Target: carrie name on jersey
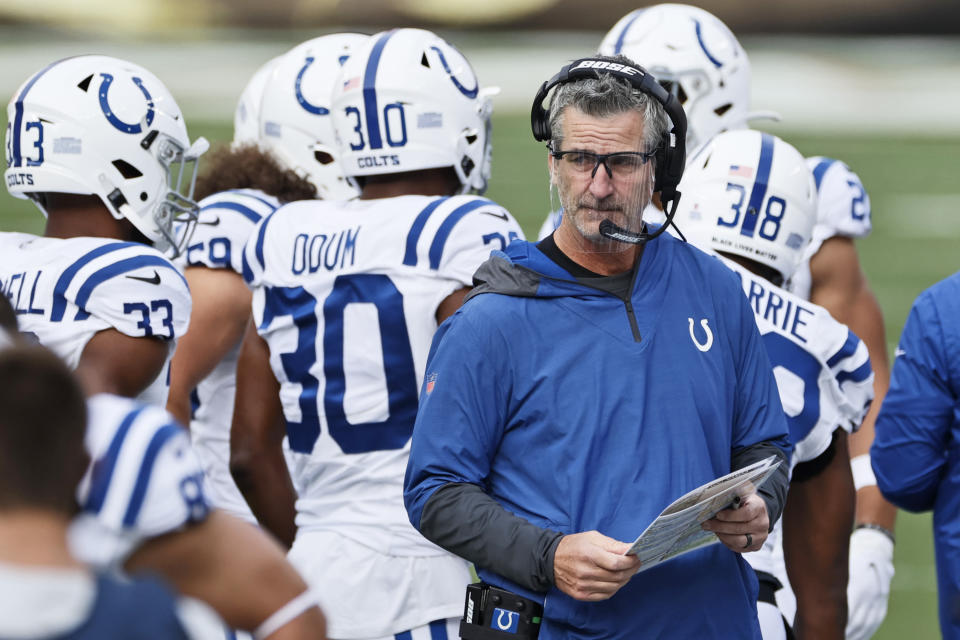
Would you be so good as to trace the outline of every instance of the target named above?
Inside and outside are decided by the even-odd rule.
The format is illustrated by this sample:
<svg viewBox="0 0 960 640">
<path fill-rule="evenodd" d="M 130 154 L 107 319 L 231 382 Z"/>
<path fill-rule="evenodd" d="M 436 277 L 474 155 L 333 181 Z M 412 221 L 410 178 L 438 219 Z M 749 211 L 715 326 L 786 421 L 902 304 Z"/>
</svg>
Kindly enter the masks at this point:
<svg viewBox="0 0 960 640">
<path fill-rule="evenodd" d="M 293 463 L 292 474 L 299 493 L 297 526 L 340 529 L 387 553 L 401 549 L 408 555 L 437 552 L 410 525 L 399 496 L 427 357 L 437 323 L 434 311 L 454 291 L 471 285 L 474 271 L 489 255 L 523 233 L 509 212 L 487 199 L 469 196 L 441 197 L 403 196 L 378 200 L 339 202 L 304 201 L 285 205 L 260 223 L 244 250 L 244 277 L 253 290 L 253 315 L 260 334 L 270 346 L 272 367 L 279 383 Z M 370 500 L 377 508 L 355 508 L 360 500 Z M 391 486 L 397 493 L 385 496 Z"/>
<path fill-rule="evenodd" d="M 779 391 L 795 448 L 792 464 L 813 460 L 827 449 L 835 429 L 842 428 L 849 433 L 857 429 L 873 398 L 873 373 L 866 347 L 858 337 L 843 324 L 838 322 L 823 308 L 804 300 L 752 273 L 731 260 L 720 258 L 740 276 L 743 289 L 754 315 L 773 367 Z"/>
<path fill-rule="evenodd" d="M 173 342 L 187 331 L 191 306 L 189 289 L 184 278 L 172 263 L 153 248 L 138 243 L 99 238 L 82 237 L 66 239 L 39 237 L 21 233 L 0 233 L 0 289 L 9 297 L 17 312 L 21 331 L 31 334 L 75 368 L 88 341 L 99 331 L 112 328 L 132 337 L 154 337 Z M 166 378 L 162 375 L 142 397 L 162 404 L 165 400 Z"/>
<path fill-rule="evenodd" d="M 207 517 L 209 509 L 203 490 L 203 472 L 191 449 L 187 431 L 162 409 L 138 403 L 130 399 L 99 393 L 88 400 L 88 428 L 85 440 L 91 463 L 76 492 L 82 511 L 71 527 L 70 542 L 72 550 L 80 559 L 99 567 L 117 567 L 144 540 L 177 530 Z"/>
</svg>

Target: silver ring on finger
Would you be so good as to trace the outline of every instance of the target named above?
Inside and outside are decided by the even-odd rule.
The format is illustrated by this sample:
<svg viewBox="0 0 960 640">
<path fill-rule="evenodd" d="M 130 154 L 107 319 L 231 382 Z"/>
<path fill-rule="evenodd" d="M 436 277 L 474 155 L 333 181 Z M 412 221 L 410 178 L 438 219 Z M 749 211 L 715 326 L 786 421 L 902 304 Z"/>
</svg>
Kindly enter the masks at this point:
<svg viewBox="0 0 960 640">
<path fill-rule="evenodd" d="M 753 544 L 752 534 L 748 533 L 744 535 L 746 536 L 746 542 L 744 546 L 743 545 L 743 549 L 749 549 Z"/>
</svg>

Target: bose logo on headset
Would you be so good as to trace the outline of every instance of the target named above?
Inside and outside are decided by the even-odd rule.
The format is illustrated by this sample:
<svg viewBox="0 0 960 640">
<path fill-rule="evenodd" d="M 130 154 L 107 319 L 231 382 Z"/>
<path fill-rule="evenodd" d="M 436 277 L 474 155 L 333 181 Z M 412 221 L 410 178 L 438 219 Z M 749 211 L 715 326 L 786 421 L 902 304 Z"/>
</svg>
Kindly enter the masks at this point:
<svg viewBox="0 0 960 640">
<path fill-rule="evenodd" d="M 584 60 L 571 70 L 589 68 L 600 69 L 618 72 L 628 75 L 633 75 L 641 73 L 639 69 L 618 63 L 596 60 Z"/>
</svg>

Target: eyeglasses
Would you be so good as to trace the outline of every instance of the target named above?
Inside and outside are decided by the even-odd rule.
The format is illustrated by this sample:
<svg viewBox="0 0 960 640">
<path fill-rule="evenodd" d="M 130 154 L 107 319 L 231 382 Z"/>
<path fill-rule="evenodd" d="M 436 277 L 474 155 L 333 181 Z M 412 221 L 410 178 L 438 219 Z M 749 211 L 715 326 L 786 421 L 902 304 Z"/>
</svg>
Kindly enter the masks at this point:
<svg viewBox="0 0 960 640">
<path fill-rule="evenodd" d="M 590 172 L 590 178 L 595 177 L 598 167 L 603 165 L 609 178 L 613 178 L 614 174 L 622 178 L 629 177 L 633 175 L 652 158 L 656 155 L 656 150 L 645 152 L 624 151 L 607 154 L 597 154 L 592 152 L 575 150 L 563 151 L 551 151 L 552 156 L 574 171 L 580 173 Z"/>
</svg>

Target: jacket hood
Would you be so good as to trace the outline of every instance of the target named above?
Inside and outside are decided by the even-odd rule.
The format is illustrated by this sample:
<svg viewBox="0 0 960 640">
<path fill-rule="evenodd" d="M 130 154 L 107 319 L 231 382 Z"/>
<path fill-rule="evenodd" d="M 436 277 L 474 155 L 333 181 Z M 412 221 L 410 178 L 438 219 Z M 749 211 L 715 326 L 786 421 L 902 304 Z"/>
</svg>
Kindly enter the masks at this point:
<svg viewBox="0 0 960 640">
<path fill-rule="evenodd" d="M 502 251 L 493 251 L 489 259 L 480 266 L 473 277 L 474 287 L 464 301 L 485 293 L 496 293 L 518 297 L 529 297 L 548 298 L 591 295 L 611 295 L 601 290 L 582 283 L 538 249 L 535 243 L 524 241 L 514 241 Z M 639 278 L 647 270 L 663 246 L 664 242 L 649 242 L 644 250 L 644 255 L 641 261 Z"/>
</svg>

